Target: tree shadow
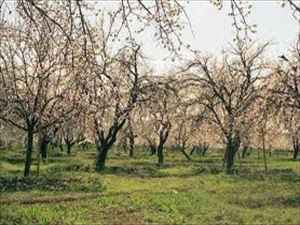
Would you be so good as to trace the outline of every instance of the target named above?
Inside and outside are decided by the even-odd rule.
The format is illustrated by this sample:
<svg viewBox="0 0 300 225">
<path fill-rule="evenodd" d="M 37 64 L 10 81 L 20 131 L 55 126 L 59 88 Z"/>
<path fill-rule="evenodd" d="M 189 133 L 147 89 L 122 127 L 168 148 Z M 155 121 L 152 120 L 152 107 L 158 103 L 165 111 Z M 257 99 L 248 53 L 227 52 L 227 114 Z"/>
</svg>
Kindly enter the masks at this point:
<svg viewBox="0 0 300 225">
<path fill-rule="evenodd" d="M 59 176 L 57 173 L 55 177 L 26 177 L 8 176 L 4 176 L 0 177 L 0 193 L 8 192 L 29 191 L 33 190 L 42 191 L 52 192 L 63 191 L 88 192 L 97 192 L 103 190 L 103 186 L 101 182 L 97 179 L 89 180 L 85 180 L 83 181 L 80 177 L 68 178 L 63 177 L 63 175 Z"/>
<path fill-rule="evenodd" d="M 257 209 L 270 206 L 272 207 L 277 206 L 275 207 L 280 207 L 287 208 L 285 207 L 299 208 L 300 206 L 300 195 L 293 195 L 295 196 L 291 196 L 285 197 L 283 196 L 279 197 L 275 197 L 271 196 L 267 198 L 254 198 L 256 197 L 239 198 L 231 199 L 229 203 L 233 204 L 247 208 L 252 209 Z"/>
<path fill-rule="evenodd" d="M 114 166 L 106 167 L 102 172 L 101 170 L 100 174 L 106 174 L 120 176 L 136 177 L 145 178 L 150 178 L 167 177 L 168 175 L 169 174 L 160 171 L 158 166 L 152 165 L 153 166 L 141 167 L 143 166 L 133 167 L 128 166 L 124 167 L 118 166 Z"/>
<path fill-rule="evenodd" d="M 293 170 L 289 168 L 290 169 L 270 169 L 266 172 L 263 170 L 254 170 L 250 168 L 242 168 L 244 169 L 237 170 L 235 175 L 240 179 L 244 179 L 256 181 L 260 181 L 264 180 L 271 179 L 274 181 L 288 182 L 299 183 L 300 185 L 300 175 Z"/>
</svg>

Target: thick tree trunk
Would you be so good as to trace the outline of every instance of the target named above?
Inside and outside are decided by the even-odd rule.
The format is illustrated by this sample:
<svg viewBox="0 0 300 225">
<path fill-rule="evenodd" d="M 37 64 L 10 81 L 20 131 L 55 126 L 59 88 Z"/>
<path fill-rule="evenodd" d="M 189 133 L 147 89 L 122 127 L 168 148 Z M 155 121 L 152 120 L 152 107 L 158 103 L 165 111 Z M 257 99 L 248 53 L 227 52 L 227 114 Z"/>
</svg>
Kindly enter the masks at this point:
<svg viewBox="0 0 300 225">
<path fill-rule="evenodd" d="M 157 149 L 158 158 L 158 162 L 159 166 L 162 166 L 164 162 L 164 154 L 163 149 L 164 151 L 164 145 L 166 142 L 169 135 L 170 127 L 171 127 L 169 123 L 168 125 L 164 125 L 160 131 L 159 138 L 159 143 Z"/>
<path fill-rule="evenodd" d="M 227 174 L 231 174 L 233 173 L 234 161 L 234 157 L 235 155 L 233 146 L 229 145 L 228 145 L 226 149 L 225 158 L 226 172 Z"/>
<path fill-rule="evenodd" d="M 110 147 L 106 144 L 102 144 L 101 146 L 97 146 L 97 150 L 96 163 L 96 171 L 99 171 L 97 172 L 104 170 L 107 156 L 109 148 Z"/>
<path fill-rule="evenodd" d="M 228 140 L 224 157 L 224 162 L 226 166 L 226 173 L 229 174 L 233 174 L 234 170 L 234 160 L 237 150 L 238 152 L 239 146 L 239 139 L 237 138 L 230 138 L 232 139 L 228 139 Z"/>
<path fill-rule="evenodd" d="M 27 132 L 27 138 L 26 155 L 25 164 L 24 173 L 24 177 L 26 177 L 30 175 L 30 170 L 32 162 L 32 158 L 33 142 L 33 130 L 31 129 L 30 128 Z"/>
<path fill-rule="evenodd" d="M 157 149 L 158 161 L 159 166 L 162 166 L 164 163 L 164 157 L 163 148 L 163 144 L 160 144 Z"/>
</svg>

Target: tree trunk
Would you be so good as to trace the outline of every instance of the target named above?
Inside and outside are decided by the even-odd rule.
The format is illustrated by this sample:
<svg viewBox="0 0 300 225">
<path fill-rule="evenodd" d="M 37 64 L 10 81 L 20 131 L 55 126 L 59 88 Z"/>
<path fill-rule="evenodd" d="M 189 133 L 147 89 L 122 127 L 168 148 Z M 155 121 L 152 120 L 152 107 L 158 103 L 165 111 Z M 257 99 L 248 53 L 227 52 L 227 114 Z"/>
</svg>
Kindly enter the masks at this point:
<svg viewBox="0 0 300 225">
<path fill-rule="evenodd" d="M 40 151 L 37 151 L 37 176 L 39 176 L 40 172 L 40 160 L 41 156 L 40 158 L 41 154 Z"/>
<path fill-rule="evenodd" d="M 208 146 L 204 146 L 202 152 L 202 156 L 205 156 L 207 152 L 209 147 Z"/>
<path fill-rule="evenodd" d="M 30 174 L 30 170 L 32 162 L 32 158 L 33 142 L 33 130 L 31 129 L 30 128 L 27 132 L 27 138 L 26 155 L 25 164 L 24 173 L 24 177 L 28 177 Z"/>
<path fill-rule="evenodd" d="M 264 165 L 265 173 L 267 173 L 268 169 L 267 162 L 266 153 L 265 138 L 265 133 L 263 133 L 262 142 L 263 147 L 262 145 L 263 149 L 263 155 Z"/>
<path fill-rule="evenodd" d="M 97 146 L 97 150 L 96 163 L 96 170 L 97 172 L 102 171 L 104 170 L 105 166 L 105 164 L 109 148 L 110 147 L 106 144 L 102 144 L 99 146 Z"/>
<path fill-rule="evenodd" d="M 234 157 L 235 155 L 233 145 L 232 147 L 229 143 L 226 148 L 225 157 L 226 172 L 227 174 L 231 174 L 233 173 L 234 161 Z"/>
<path fill-rule="evenodd" d="M 299 146 L 300 148 L 299 144 L 296 149 L 294 149 L 293 155 L 293 159 L 296 160 L 299 153 Z"/>
<path fill-rule="evenodd" d="M 157 150 L 156 146 L 155 145 L 151 145 L 149 146 L 150 148 L 151 154 L 150 152 L 151 156 L 152 156 L 156 154 Z"/>
<path fill-rule="evenodd" d="M 133 134 L 130 134 L 129 141 L 129 157 L 131 157 L 131 159 L 134 155 L 134 147 L 135 143 L 134 136 Z"/>
<path fill-rule="evenodd" d="M 185 149 L 185 145 L 181 146 L 180 149 L 181 151 L 188 161 L 192 161 L 191 160 L 190 156 L 186 153 Z"/>
<path fill-rule="evenodd" d="M 59 146 L 58 146 L 62 153 L 63 151 L 64 153 L 64 149 L 63 144 L 59 144 Z"/>
<path fill-rule="evenodd" d="M 224 157 L 224 162 L 226 166 L 226 173 L 229 174 L 233 174 L 234 170 L 234 161 L 235 155 L 239 148 L 239 139 L 237 138 L 229 138 L 227 144 L 226 149 Z"/>
<path fill-rule="evenodd" d="M 46 137 L 42 136 L 44 137 L 40 137 L 39 146 L 40 144 L 39 148 L 40 148 L 39 150 L 43 161 L 45 161 L 47 159 L 48 153 L 48 142 L 47 137 Z"/>
<path fill-rule="evenodd" d="M 242 151 L 242 158 L 244 159 L 246 156 L 248 152 L 247 153 L 248 149 L 248 146 L 244 146 L 243 150 Z"/>
<path fill-rule="evenodd" d="M 300 145 L 298 137 L 294 138 L 292 139 L 294 139 L 293 142 L 293 160 L 296 160 L 299 152 Z"/>
<path fill-rule="evenodd" d="M 188 161 L 191 161 L 191 159 L 189 155 L 188 155 L 184 149 L 181 149 L 181 151 Z"/>
<path fill-rule="evenodd" d="M 130 158 L 134 157 L 134 154 L 133 147 L 130 147 L 129 150 L 129 156 Z"/>
<path fill-rule="evenodd" d="M 194 151 L 195 153 L 196 147 L 197 146 L 193 146 L 191 151 L 190 154 L 191 155 L 193 155 Z"/>
<path fill-rule="evenodd" d="M 72 144 L 70 143 L 66 143 L 67 147 L 67 154 L 70 155 L 71 155 Z"/>
<path fill-rule="evenodd" d="M 159 166 L 162 166 L 164 162 L 164 157 L 163 148 L 163 144 L 160 144 L 157 149 L 158 161 Z"/>
</svg>

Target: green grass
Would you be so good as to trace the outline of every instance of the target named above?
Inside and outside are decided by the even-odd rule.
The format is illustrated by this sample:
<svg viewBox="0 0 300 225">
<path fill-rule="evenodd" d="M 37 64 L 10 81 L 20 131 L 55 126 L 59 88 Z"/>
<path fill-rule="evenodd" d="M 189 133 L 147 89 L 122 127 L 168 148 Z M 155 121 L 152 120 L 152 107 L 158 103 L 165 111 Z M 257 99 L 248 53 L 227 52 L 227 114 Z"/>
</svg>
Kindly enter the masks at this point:
<svg viewBox="0 0 300 225">
<path fill-rule="evenodd" d="M 245 159 L 236 161 L 236 171 L 235 175 L 230 176 L 223 173 L 221 155 L 212 151 L 205 157 L 193 155 L 193 161 L 189 162 L 179 153 L 173 153 L 169 152 L 166 156 L 166 164 L 163 168 L 156 165 L 157 158 L 145 155 L 140 149 L 135 158 L 131 159 L 124 154 L 112 153 L 107 163 L 107 169 L 99 174 L 94 171 L 94 161 L 95 153 L 92 148 L 87 152 L 78 151 L 70 156 L 51 152 L 48 162 L 41 165 L 40 177 L 35 177 L 36 165 L 32 166 L 33 176 L 26 179 L 22 178 L 23 160 L 22 151 L 17 149 L 6 151 L 0 151 L 0 224 L 37 225 L 55 224 L 59 225 L 76 224 L 190 224 L 300 224 L 300 161 L 289 160 L 291 156 L 284 153 L 274 154 L 268 161 L 268 174 L 264 173 L 263 161 L 254 154 Z"/>
</svg>

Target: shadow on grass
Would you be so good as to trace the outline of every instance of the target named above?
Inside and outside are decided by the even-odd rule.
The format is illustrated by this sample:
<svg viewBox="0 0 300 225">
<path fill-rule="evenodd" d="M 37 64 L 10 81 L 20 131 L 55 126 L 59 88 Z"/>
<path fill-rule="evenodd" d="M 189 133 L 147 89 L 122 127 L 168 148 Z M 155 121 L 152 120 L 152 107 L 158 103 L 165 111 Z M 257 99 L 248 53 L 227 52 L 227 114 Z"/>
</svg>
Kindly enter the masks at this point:
<svg viewBox="0 0 300 225">
<path fill-rule="evenodd" d="M 102 171 L 99 173 L 103 174 L 107 174 L 119 176 L 139 177 L 142 178 L 148 177 L 153 178 L 163 177 L 167 177 L 169 175 L 166 173 L 164 173 L 159 170 L 160 168 L 157 166 L 153 165 L 151 166 L 143 167 L 139 166 L 135 167 L 125 167 L 115 166 L 107 167 Z"/>
<path fill-rule="evenodd" d="M 134 162 L 129 166 L 116 166 L 106 167 L 100 174 L 106 174 L 120 176 L 136 177 L 145 178 L 150 178 L 171 177 L 175 177 L 186 178 L 195 176 L 213 174 L 217 174 L 223 172 L 223 168 L 222 165 L 212 164 L 202 165 L 194 164 L 190 162 L 182 162 L 182 160 L 179 164 L 173 162 L 168 164 L 168 162 L 162 166 L 149 162 Z M 180 169 L 170 172 L 167 169 L 180 168 L 180 166 L 185 167 L 191 167 L 181 172 Z"/>
<path fill-rule="evenodd" d="M 231 199 L 230 203 L 247 208 L 252 209 L 257 209 L 267 207 L 275 207 L 273 206 L 280 207 L 284 207 L 282 208 L 288 207 L 299 208 L 300 206 L 300 195 L 295 195 L 297 196 L 290 196 L 284 197 L 286 196 L 278 197 L 270 196 L 267 198 L 258 198 L 254 196 L 253 197 L 241 198 Z"/>
<path fill-rule="evenodd" d="M 300 206 L 300 195 L 296 195 L 298 196 L 291 196 L 287 198 L 276 199 L 275 202 L 277 201 L 278 202 L 283 205 L 288 207 L 292 207 L 299 208 Z"/>
<path fill-rule="evenodd" d="M 271 179 L 274 181 L 289 182 L 295 182 L 300 184 L 300 175 L 293 170 L 289 168 L 290 169 L 272 169 L 267 171 L 267 173 L 263 170 L 254 169 L 248 168 L 244 168 L 239 170 L 238 169 L 236 176 L 239 179 L 244 179 L 256 181 L 260 181 L 264 180 Z"/>
<path fill-rule="evenodd" d="M 100 183 L 98 179 L 93 179 L 83 180 L 79 177 L 69 178 L 65 178 L 61 177 L 56 174 L 56 178 L 48 177 L 22 177 L 4 176 L 0 177 L 0 193 L 6 192 L 29 191 L 33 190 L 54 192 L 55 191 L 66 191 L 87 192 L 95 192 L 102 191 L 104 186 Z"/>
<path fill-rule="evenodd" d="M 25 158 L 24 154 L 15 154 L 13 155 L 3 156 L 1 157 L 1 161 L 5 161 L 12 164 L 19 164 L 24 163 L 24 158 Z"/>
</svg>

